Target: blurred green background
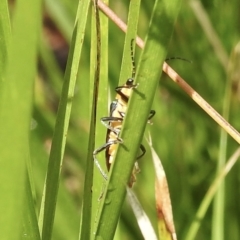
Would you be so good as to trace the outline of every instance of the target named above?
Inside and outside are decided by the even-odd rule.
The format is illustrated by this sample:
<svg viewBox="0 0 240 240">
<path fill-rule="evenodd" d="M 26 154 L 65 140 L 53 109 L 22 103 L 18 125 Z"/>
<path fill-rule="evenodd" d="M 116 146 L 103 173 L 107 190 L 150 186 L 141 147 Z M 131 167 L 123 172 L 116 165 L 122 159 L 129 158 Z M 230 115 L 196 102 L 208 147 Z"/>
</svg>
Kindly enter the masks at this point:
<svg viewBox="0 0 240 240">
<path fill-rule="evenodd" d="M 220 127 L 209 117 L 174 83 L 164 73 L 159 83 L 152 109 L 156 110 L 156 115 L 153 120 L 153 125 L 146 127 L 152 133 L 153 145 L 162 161 L 168 180 L 176 229 L 179 239 L 184 239 L 205 194 L 216 174 L 219 151 Z M 230 56 L 240 39 L 240 2 L 236 0 L 229 1 L 219 0 L 211 1 L 203 0 L 201 5 L 212 26 L 209 30 L 211 34 L 215 31 L 220 41 L 221 46 L 214 46 L 201 26 L 191 4 L 197 1 L 183 1 L 182 5 L 169 48 L 168 57 L 180 57 L 188 59 L 193 63 L 177 60 L 172 60 L 168 62 L 206 101 L 222 114 L 227 81 L 231 81 L 230 86 L 231 91 L 229 121 L 236 129 L 240 130 L 239 111 L 240 92 L 239 87 L 239 73 L 240 67 L 235 69 L 235 75 L 227 72 Z M 36 80 L 35 89 L 35 101 L 33 113 L 31 136 L 31 158 L 33 162 L 34 179 L 36 187 L 36 199 L 37 213 L 39 210 L 51 141 L 67 57 L 78 1 L 74 0 L 46 0 L 44 6 L 42 38 L 40 42 L 39 63 L 39 73 Z M 53 239 L 59 240 L 72 239 L 78 239 L 79 221 L 88 143 L 90 106 L 89 73 L 91 67 L 90 60 L 90 17 L 84 42 L 70 123 L 62 172 L 62 178 L 54 227 Z M 224 221 L 225 239 L 240 239 L 240 214 L 239 199 L 240 195 L 239 178 L 240 166 L 238 162 L 227 177 L 224 210 Z M 141 171 L 134 189 L 143 207 L 150 216 L 156 228 L 156 218 L 154 198 L 154 176 L 151 158 L 148 147 L 147 154 L 139 162 Z M 115 96 L 114 89 L 118 83 L 125 34 L 109 21 L 109 84 L 111 91 L 111 100 Z M 133 215 L 126 203 L 115 239 L 142 239 Z M 142 1 L 138 34 L 144 39 L 154 1 Z M 195 239 L 211 239 L 212 219 L 212 205 L 202 221 L 201 227 Z M 129 1 L 121 0 L 110 1 L 110 7 L 126 22 Z M 233 139 L 229 138 L 227 147 L 226 158 L 230 157 L 239 145 Z M 141 50 L 136 47 L 136 67 Z M 235 64 L 239 64 L 239 55 L 236 55 Z M 203 22 L 204 27 L 208 26 L 207 22 Z M 102 155 L 101 164 L 105 165 Z M 147 147 L 147 143 L 144 139 L 143 144 Z M 199 5 L 196 11 L 201 12 Z M 106 101 L 106 108 L 110 105 Z M 202 21 L 203 14 L 199 16 Z M 224 63 L 220 61 L 221 55 Z M 104 129 L 99 123 L 99 128 Z"/>
</svg>

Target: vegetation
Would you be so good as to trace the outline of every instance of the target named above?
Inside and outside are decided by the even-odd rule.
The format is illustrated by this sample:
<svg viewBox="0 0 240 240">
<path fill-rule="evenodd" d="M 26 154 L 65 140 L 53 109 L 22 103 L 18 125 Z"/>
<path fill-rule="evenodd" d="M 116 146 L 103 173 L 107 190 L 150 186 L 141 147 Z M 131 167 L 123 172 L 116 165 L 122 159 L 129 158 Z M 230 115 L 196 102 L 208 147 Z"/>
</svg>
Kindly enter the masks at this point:
<svg viewBox="0 0 240 240">
<path fill-rule="evenodd" d="M 160 66 L 165 58 L 183 58 L 192 62 L 175 59 L 166 62 L 236 129 L 240 130 L 239 112 L 240 90 L 239 1 L 182 1 L 172 1 L 172 5 L 166 7 L 162 1 L 142 1 L 139 9 L 139 1 L 123 1 L 110 1 L 109 6 L 125 23 L 129 19 L 127 35 L 105 15 L 100 12 L 101 34 L 101 61 L 99 65 L 95 62 L 97 54 L 96 14 L 90 1 L 46 0 L 42 9 L 41 1 L 19 0 L 14 3 L 0 0 L 0 137 L 0 176 L 1 184 L 0 213 L 0 239 L 87 239 L 95 231 L 106 239 L 138 239 L 143 239 L 135 218 L 125 197 L 125 188 L 123 184 L 130 174 L 134 160 L 128 165 L 128 156 L 136 154 L 150 109 L 156 110 L 152 125 L 148 124 L 142 142 L 148 152 L 139 162 L 141 170 L 133 189 L 157 232 L 157 216 L 155 206 L 155 177 L 150 148 L 147 141 L 150 132 L 153 146 L 162 163 L 168 182 L 176 231 L 178 239 L 219 239 L 239 239 L 239 162 L 223 171 L 224 166 L 234 153 L 237 160 L 239 153 L 239 143 L 231 137 L 212 119 L 165 73 L 161 74 Z M 105 182 L 92 160 L 93 149 L 102 145 L 106 140 L 106 129 L 100 122 L 100 118 L 108 115 L 109 104 L 115 96 L 115 87 L 123 84 L 132 74 L 130 43 L 136 33 L 147 42 L 145 50 L 135 47 L 135 59 L 137 71 L 136 80 L 139 84 L 139 91 L 146 94 L 142 101 L 135 92 L 131 101 L 122 136 L 130 151 L 125 155 L 123 146 L 119 147 L 116 163 L 111 172 L 110 184 Z M 97 112 L 94 106 L 94 84 L 96 66 L 100 66 L 100 84 L 98 89 Z M 106 171 L 104 151 L 97 156 L 102 168 Z M 109 202 L 104 194 L 119 182 L 119 188 L 114 189 Z M 103 222 L 110 228 L 102 230 Z M 115 233 L 118 215 L 120 219 Z M 96 132 L 94 117 L 96 112 Z M 153 15 L 156 21 L 150 21 Z M 101 218 L 102 210 L 105 215 Z"/>
</svg>

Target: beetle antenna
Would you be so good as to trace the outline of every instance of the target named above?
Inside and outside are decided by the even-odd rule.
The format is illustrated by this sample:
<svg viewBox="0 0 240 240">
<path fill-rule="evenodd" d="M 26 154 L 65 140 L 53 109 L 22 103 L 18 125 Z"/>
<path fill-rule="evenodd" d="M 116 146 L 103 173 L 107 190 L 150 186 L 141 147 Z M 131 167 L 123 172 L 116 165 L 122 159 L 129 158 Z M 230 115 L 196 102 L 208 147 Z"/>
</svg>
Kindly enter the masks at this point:
<svg viewBox="0 0 240 240">
<path fill-rule="evenodd" d="M 131 53 L 132 67 L 132 78 L 134 79 L 135 78 L 136 70 L 134 56 L 134 52 L 133 47 L 134 39 L 132 39 L 131 42 Z"/>
<path fill-rule="evenodd" d="M 185 61 L 191 63 L 192 63 L 192 61 L 181 57 L 168 57 L 170 58 L 166 58 L 165 61 L 174 60 L 176 59 Z"/>
</svg>

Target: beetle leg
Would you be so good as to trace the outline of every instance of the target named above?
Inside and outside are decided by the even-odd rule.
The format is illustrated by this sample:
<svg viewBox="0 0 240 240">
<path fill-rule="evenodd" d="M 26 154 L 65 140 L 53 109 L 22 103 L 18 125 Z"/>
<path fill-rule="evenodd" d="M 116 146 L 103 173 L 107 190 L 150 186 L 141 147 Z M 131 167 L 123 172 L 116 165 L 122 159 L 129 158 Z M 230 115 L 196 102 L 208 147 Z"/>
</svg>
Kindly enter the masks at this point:
<svg viewBox="0 0 240 240">
<path fill-rule="evenodd" d="M 114 122 L 122 122 L 123 120 L 122 118 L 116 117 L 102 117 L 100 120 L 103 125 L 108 129 L 116 134 L 117 138 L 120 142 L 124 142 L 123 141 L 122 139 L 118 137 L 120 132 L 120 129 L 119 128 L 115 128 L 110 125 L 109 123 Z"/>
<path fill-rule="evenodd" d="M 146 150 L 144 146 L 144 144 L 143 146 L 141 143 L 140 148 L 142 152 L 137 158 L 138 159 L 140 159 L 143 155 L 144 157 L 145 152 L 146 154 Z"/>
<path fill-rule="evenodd" d="M 104 178 L 106 180 L 108 179 L 107 175 L 103 169 L 102 168 L 99 162 L 96 157 L 96 155 L 104 150 L 105 150 L 110 146 L 114 144 L 117 144 L 122 142 L 117 139 L 115 140 L 110 140 L 106 143 L 104 144 L 100 147 L 94 150 L 93 155 L 95 165 L 96 165 L 99 170 L 101 174 Z"/>
</svg>

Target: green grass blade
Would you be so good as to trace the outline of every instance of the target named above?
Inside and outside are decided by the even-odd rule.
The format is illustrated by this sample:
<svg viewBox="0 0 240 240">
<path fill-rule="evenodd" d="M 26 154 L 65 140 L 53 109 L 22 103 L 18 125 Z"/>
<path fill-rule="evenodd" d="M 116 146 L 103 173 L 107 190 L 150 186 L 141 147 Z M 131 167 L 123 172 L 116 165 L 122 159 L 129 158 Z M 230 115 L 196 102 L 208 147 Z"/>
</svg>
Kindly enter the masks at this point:
<svg viewBox="0 0 240 240">
<path fill-rule="evenodd" d="M 0 13 L 1 11 L 0 18 L 0 60 L 0 73 L 3 73 L 5 69 L 7 63 L 8 57 L 8 45 L 9 47 L 11 29 L 9 15 L 8 7 L 8 3 L 7 0 L 2 0 L 0 4 Z M 0 81 L 2 81 L 3 74 L 0 74 L 0 75 L 1 76 Z"/>
<path fill-rule="evenodd" d="M 103 13 L 99 12 L 100 22 L 100 34 L 101 42 L 100 61 L 101 65 L 100 70 L 100 76 L 98 93 L 96 120 L 95 148 L 95 149 L 103 145 L 106 139 L 106 128 L 102 124 L 100 120 L 102 116 L 103 117 L 108 116 L 109 108 L 109 94 L 109 90 L 108 67 L 109 64 L 108 59 L 109 52 L 108 51 L 109 45 L 109 41 L 108 37 L 109 33 L 108 19 Z M 92 233 L 91 237 L 93 237 L 93 234 L 95 226 L 96 219 L 99 211 L 99 197 L 102 191 L 105 180 L 98 169 L 95 165 L 94 170 L 92 192 L 93 193 L 92 198 L 92 221 L 91 225 Z M 95 30 L 96 28 L 94 20 L 92 23 L 91 49 L 91 55 L 93 60 L 90 62 L 94 62 L 96 57 L 96 51 L 92 51 L 95 47 L 96 43 L 96 32 Z M 104 154 L 98 154 L 97 157 L 98 160 L 105 172 L 107 172 L 105 161 Z M 94 72 L 92 66 L 90 71 Z M 105 3 L 108 4 L 107 0 Z"/>
<path fill-rule="evenodd" d="M 93 158 L 93 154 L 95 143 L 96 119 L 96 114 L 97 114 L 96 110 L 98 99 L 98 92 L 100 76 L 101 41 L 99 13 L 96 5 L 93 3 L 92 11 L 91 34 L 92 34 L 91 45 L 91 53 L 90 66 L 91 64 L 90 73 L 90 92 L 91 90 L 90 98 L 91 96 L 90 102 L 91 106 L 90 119 L 90 130 L 88 144 L 88 149 L 87 158 L 85 179 L 84 186 L 84 191 L 82 209 L 81 221 L 79 239 L 91 239 L 91 232 L 93 223 L 92 212 L 92 195 L 93 177 L 94 163 Z"/>
<path fill-rule="evenodd" d="M 51 239 L 53 223 L 54 219 L 57 197 L 60 171 L 66 142 L 66 139 L 71 111 L 72 101 L 78 69 L 84 37 L 87 18 L 88 9 L 90 1 L 80 1 L 77 14 L 76 22 L 73 34 L 71 47 L 70 49 L 66 71 L 65 73 L 61 99 L 60 101 L 55 128 L 50 155 L 47 175 L 46 179 L 46 183 L 42 203 L 39 222 L 40 228 L 41 233 L 42 231 L 42 239 Z"/>
<path fill-rule="evenodd" d="M 27 236 L 28 239 L 31 239 L 40 240 L 40 234 L 38 226 L 37 218 L 35 210 L 35 205 L 34 199 L 35 201 L 35 196 L 32 189 L 33 187 L 33 182 L 27 178 L 26 183 L 26 190 L 25 188 L 26 198 L 24 204 L 24 206 L 26 210 L 24 213 L 23 218 L 23 234 L 21 234 L 25 237 Z M 32 174 L 32 172 L 29 173 Z"/>
<path fill-rule="evenodd" d="M 1 216 L 0 221 L 1 231 L 0 235 L 2 239 L 19 239 L 20 236 L 31 236 L 35 239 L 39 239 L 39 235 L 34 207 L 33 206 L 33 198 L 28 179 L 27 166 L 30 162 L 29 143 L 29 136 L 33 96 L 33 86 L 36 73 L 38 40 L 41 23 L 41 1 L 21 0 L 16 3 L 13 15 L 12 22 L 13 29 L 12 36 L 10 36 L 10 30 L 7 5 L 7 1 L 1 1 L 0 5 L 1 13 L 1 31 L 3 34 L 1 49 L 1 53 L 4 53 L 4 59 L 0 74 L 5 74 L 1 76 L 0 99 L 0 125 L 1 123 L 0 134 L 1 138 L 0 143 L 0 151 L 1 161 L 0 176 L 1 184 L 0 191 L 2 195 L 0 199 L 0 208 Z"/>
<path fill-rule="evenodd" d="M 170 1 L 172 2 L 166 1 L 156 1 L 154 7 L 150 24 L 149 32 L 147 38 L 145 48 L 140 59 L 139 69 L 136 82 L 139 83 L 139 87 L 134 92 L 130 101 L 129 106 L 128 113 L 125 119 L 121 136 L 124 141 L 124 143 L 119 146 L 114 163 L 111 168 L 109 181 L 107 186 L 107 190 L 103 199 L 103 205 L 98 223 L 98 227 L 96 233 L 96 238 L 109 239 L 113 239 L 114 234 L 120 214 L 122 205 L 126 194 L 126 185 L 127 185 L 142 138 L 153 99 L 158 83 L 159 78 L 161 74 L 161 67 L 167 53 L 167 48 L 173 29 L 174 24 L 179 10 L 180 1 Z"/>
</svg>

